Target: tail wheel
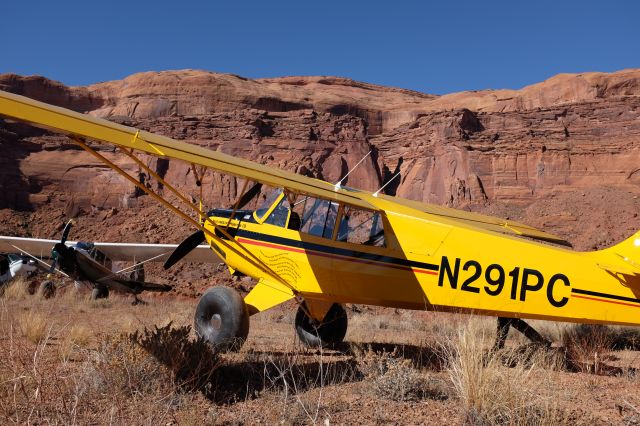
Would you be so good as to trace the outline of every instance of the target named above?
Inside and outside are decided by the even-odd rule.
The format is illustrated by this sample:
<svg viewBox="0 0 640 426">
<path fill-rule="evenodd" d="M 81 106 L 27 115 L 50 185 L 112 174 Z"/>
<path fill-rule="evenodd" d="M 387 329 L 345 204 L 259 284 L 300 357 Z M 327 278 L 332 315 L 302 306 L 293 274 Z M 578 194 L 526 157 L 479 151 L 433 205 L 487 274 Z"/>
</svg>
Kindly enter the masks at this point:
<svg viewBox="0 0 640 426">
<path fill-rule="evenodd" d="M 322 321 L 318 322 L 308 316 L 302 306 L 299 307 L 295 319 L 295 324 L 297 335 L 304 344 L 310 347 L 317 347 L 328 348 L 336 345 L 342 342 L 346 334 L 348 323 L 347 314 L 342 304 L 334 303 L 329 310 Z"/>
<path fill-rule="evenodd" d="M 201 298 L 196 308 L 194 321 L 196 334 L 203 338 L 220 351 L 238 351 L 248 336 L 249 326 L 249 315 L 247 307 L 243 299 L 238 292 L 228 287 L 221 286 L 208 289 Z"/>
<path fill-rule="evenodd" d="M 93 289 L 91 293 L 91 300 L 105 299 L 109 297 L 109 291 L 108 287 L 101 285 L 96 285 Z"/>
</svg>

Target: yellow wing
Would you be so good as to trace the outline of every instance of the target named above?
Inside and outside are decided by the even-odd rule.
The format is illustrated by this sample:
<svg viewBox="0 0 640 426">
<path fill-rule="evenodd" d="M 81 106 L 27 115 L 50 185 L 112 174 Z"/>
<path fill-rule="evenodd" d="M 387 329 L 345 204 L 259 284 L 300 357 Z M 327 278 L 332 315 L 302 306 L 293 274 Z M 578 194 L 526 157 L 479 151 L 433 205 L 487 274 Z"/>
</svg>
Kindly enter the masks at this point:
<svg viewBox="0 0 640 426">
<path fill-rule="evenodd" d="M 31 123 L 35 126 L 78 137 L 102 141 L 112 144 L 145 152 L 155 156 L 175 158 L 210 168 L 232 175 L 245 178 L 275 187 L 285 188 L 297 193 L 335 201 L 371 210 L 380 210 L 371 194 L 343 187 L 339 188 L 327 182 L 284 171 L 215 151 L 115 123 L 37 101 L 18 95 L 0 91 L 0 115 L 10 118 Z M 499 232 L 571 246 L 567 241 L 559 237 L 520 223 L 497 218 L 423 203 L 415 201 L 380 195 L 380 198 L 402 207 L 440 218 L 446 221 L 461 224 L 488 231 Z"/>
<path fill-rule="evenodd" d="M 383 195 L 379 195 L 380 198 L 408 207 L 433 216 L 437 216 L 450 221 L 461 223 L 474 228 L 509 234 L 518 236 L 522 236 L 538 240 L 550 242 L 566 246 L 571 247 L 571 243 L 560 237 L 521 223 L 490 216 L 435 205 L 422 203 L 421 202 Z"/>
<path fill-rule="evenodd" d="M 22 96 L 0 91 L 0 115 L 10 118 L 30 123 L 35 126 L 78 137 L 102 141 L 124 147 L 142 151 L 157 156 L 174 158 L 214 169 L 227 174 L 245 178 L 271 186 L 286 188 L 298 193 L 349 204 L 363 208 L 375 210 L 376 208 L 347 189 L 340 189 L 327 182 L 284 171 L 254 162 L 144 131 L 114 123 L 30 99 Z"/>
</svg>

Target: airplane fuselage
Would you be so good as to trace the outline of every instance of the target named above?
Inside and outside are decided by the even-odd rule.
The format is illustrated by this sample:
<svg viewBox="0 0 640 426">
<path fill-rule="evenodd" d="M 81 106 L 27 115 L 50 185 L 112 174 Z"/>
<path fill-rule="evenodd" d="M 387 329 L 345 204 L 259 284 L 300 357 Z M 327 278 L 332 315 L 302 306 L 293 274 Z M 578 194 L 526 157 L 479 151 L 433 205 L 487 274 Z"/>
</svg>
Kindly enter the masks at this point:
<svg viewBox="0 0 640 426">
<path fill-rule="evenodd" d="M 15 255 L 0 255 L 0 283 L 3 283 L 17 276 L 24 275 L 34 272 L 37 268 L 35 261 Z"/>
<path fill-rule="evenodd" d="M 640 276 L 625 273 L 625 262 L 616 253 L 607 251 L 585 253 L 526 239 L 478 230 L 431 219 L 428 215 L 396 211 L 389 205 L 383 218 L 385 246 L 357 244 L 325 237 L 259 221 L 254 212 L 239 211 L 229 223 L 230 210 L 213 210 L 210 218 L 219 228 L 229 224 L 228 231 L 234 240 L 228 241 L 236 250 L 230 250 L 208 239 L 213 248 L 231 268 L 277 287 L 282 285 L 248 262 L 241 251 L 248 250 L 285 282 L 295 293 L 307 300 L 364 304 L 403 308 L 477 313 L 505 317 L 534 318 L 578 322 L 640 324 Z M 627 242 L 638 246 L 640 240 Z M 602 261 L 615 267 L 603 267 Z"/>
</svg>

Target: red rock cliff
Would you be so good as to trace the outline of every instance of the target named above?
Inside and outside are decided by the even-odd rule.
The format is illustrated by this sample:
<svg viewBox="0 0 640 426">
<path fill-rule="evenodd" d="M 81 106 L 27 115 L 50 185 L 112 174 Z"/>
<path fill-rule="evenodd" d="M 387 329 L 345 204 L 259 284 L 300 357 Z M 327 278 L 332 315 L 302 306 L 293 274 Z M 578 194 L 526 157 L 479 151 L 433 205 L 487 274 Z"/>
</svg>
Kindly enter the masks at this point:
<svg viewBox="0 0 640 426">
<path fill-rule="evenodd" d="M 557 232 L 575 241 L 578 248 L 594 248 L 610 244 L 639 227 L 640 161 L 640 69 L 610 73 L 563 74 L 520 90 L 487 90 L 436 96 L 333 77 L 291 77 L 252 80 L 232 75 L 189 70 L 135 74 L 120 81 L 105 82 L 85 87 L 70 87 L 42 78 L 0 74 L 0 89 L 16 93 L 297 172 L 335 181 L 370 150 L 374 153 L 350 176 L 348 185 L 373 190 L 399 171 L 401 176 L 387 187 L 390 192 L 405 197 L 517 218 Z M 51 236 L 68 215 L 88 218 L 82 232 L 116 240 L 179 240 L 183 233 L 159 230 L 151 218 L 162 210 L 137 195 L 128 183 L 66 142 L 64 137 L 7 122 L 0 126 L 0 207 L 5 220 L 0 232 Z M 238 181 L 211 173 L 205 180 L 205 197 L 209 205 L 227 204 L 236 194 Z M 188 166 L 179 162 L 147 158 L 150 165 L 182 189 L 193 189 L 193 177 Z M 107 155 L 135 174 L 138 170 L 122 156 L 106 151 Z"/>
</svg>

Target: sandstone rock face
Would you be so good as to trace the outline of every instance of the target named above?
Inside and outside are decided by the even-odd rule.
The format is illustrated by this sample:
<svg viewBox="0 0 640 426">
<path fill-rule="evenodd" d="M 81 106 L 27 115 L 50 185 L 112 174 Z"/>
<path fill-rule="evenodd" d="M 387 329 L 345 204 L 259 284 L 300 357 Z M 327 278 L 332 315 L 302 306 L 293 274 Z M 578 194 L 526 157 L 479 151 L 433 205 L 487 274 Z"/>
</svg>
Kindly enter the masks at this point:
<svg viewBox="0 0 640 426">
<path fill-rule="evenodd" d="M 70 88 L 42 77 L 0 76 L 0 90 L 5 90 L 274 166 L 335 182 L 371 150 L 372 154 L 349 177 L 347 185 L 373 191 L 393 177 L 385 192 L 408 198 L 512 217 L 555 231 L 575 241 L 578 248 L 597 248 L 614 242 L 640 226 L 637 216 L 640 191 L 640 70 L 560 75 L 519 90 L 486 90 L 437 96 L 332 77 L 290 77 L 252 80 L 233 75 L 190 70 L 138 73 L 122 80 Z M 119 241 L 152 240 L 179 241 L 183 234 L 158 229 L 152 218 L 182 227 L 118 175 L 98 163 L 62 137 L 15 123 L 0 123 L 0 207 L 4 221 L 0 232 L 53 236 L 66 217 L 78 216 L 82 232 Z M 204 197 L 208 206 L 227 205 L 237 195 L 241 181 L 209 172 L 204 179 Z M 196 196 L 193 172 L 188 164 L 145 157 L 147 164 L 177 187 Z M 126 157 L 105 146 L 103 153 L 146 184 L 159 186 Z"/>
</svg>

